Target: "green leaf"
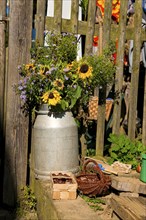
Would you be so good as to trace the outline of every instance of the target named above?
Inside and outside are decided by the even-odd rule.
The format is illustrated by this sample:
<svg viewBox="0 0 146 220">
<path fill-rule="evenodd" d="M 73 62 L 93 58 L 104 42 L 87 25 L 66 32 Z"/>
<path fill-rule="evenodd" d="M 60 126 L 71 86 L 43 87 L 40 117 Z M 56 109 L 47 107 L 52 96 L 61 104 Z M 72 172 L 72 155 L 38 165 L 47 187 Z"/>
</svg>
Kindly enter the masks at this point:
<svg viewBox="0 0 146 220">
<path fill-rule="evenodd" d="M 65 109 L 68 108 L 69 105 L 67 101 L 63 100 L 61 100 L 61 107 L 63 110 L 67 110 Z"/>
<path fill-rule="evenodd" d="M 76 98 L 77 99 L 81 96 L 82 88 L 79 86 L 78 86 L 74 94 L 74 95 Z"/>
<path fill-rule="evenodd" d="M 74 108 L 73 107 L 76 103 L 77 99 L 81 96 L 82 88 L 79 86 L 78 86 L 74 93 L 74 95 L 71 99 L 71 103 L 70 108 Z"/>
</svg>

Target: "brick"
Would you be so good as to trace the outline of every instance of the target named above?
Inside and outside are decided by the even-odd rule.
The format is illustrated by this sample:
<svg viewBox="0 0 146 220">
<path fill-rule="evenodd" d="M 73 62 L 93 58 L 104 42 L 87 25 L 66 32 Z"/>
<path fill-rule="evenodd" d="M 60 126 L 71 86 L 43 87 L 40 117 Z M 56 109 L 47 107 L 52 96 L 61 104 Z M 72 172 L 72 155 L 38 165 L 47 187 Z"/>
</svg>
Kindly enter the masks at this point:
<svg viewBox="0 0 146 220">
<path fill-rule="evenodd" d="M 76 196 L 76 191 L 69 191 L 69 199 L 72 200 L 76 199 L 77 195 Z"/>
<path fill-rule="evenodd" d="M 55 200 L 59 200 L 60 198 L 60 191 L 55 191 L 55 189 L 52 193 L 52 198 Z"/>
</svg>

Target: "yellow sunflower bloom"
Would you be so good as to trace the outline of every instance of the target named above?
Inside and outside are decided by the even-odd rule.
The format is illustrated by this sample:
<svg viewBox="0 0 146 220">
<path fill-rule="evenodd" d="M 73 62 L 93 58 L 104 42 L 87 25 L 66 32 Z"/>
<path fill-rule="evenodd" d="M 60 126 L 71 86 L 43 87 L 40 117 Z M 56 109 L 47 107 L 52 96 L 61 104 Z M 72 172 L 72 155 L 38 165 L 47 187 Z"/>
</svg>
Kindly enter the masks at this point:
<svg viewBox="0 0 146 220">
<path fill-rule="evenodd" d="M 92 67 L 87 64 L 88 63 L 85 63 L 81 64 L 78 68 L 78 70 L 79 78 L 84 79 L 88 78 L 92 76 Z"/>
<path fill-rule="evenodd" d="M 47 66 L 42 66 L 44 65 L 40 66 L 39 74 L 40 73 L 42 75 L 49 70 L 49 67 Z"/>
<path fill-rule="evenodd" d="M 47 91 L 42 97 L 44 103 L 48 103 L 48 105 L 56 106 L 60 101 L 61 99 L 61 97 L 58 91 L 54 90 L 55 91 Z"/>
<path fill-rule="evenodd" d="M 60 79 L 56 79 L 53 83 L 54 86 L 61 90 L 64 88 L 64 85 L 62 80 Z"/>
<path fill-rule="evenodd" d="M 34 64 L 32 63 L 28 64 L 25 65 L 25 70 L 28 71 L 31 69 L 35 69 Z"/>
</svg>

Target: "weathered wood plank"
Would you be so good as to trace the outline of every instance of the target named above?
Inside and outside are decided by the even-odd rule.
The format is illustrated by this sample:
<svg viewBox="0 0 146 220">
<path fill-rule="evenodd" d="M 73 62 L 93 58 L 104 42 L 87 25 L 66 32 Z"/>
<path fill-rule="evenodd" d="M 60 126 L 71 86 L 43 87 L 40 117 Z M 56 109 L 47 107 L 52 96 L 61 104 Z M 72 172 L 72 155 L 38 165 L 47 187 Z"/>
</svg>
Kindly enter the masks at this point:
<svg viewBox="0 0 146 220">
<path fill-rule="evenodd" d="M 146 71 L 145 69 L 144 83 L 144 98 L 143 111 L 143 115 L 142 130 L 142 142 L 146 147 Z"/>
<path fill-rule="evenodd" d="M 72 23 L 71 28 L 72 29 L 71 33 L 77 33 L 78 31 L 78 17 L 79 5 L 79 1 L 77 0 L 72 0 L 71 11 L 71 19 Z"/>
<path fill-rule="evenodd" d="M 119 134 L 120 130 L 120 125 L 121 111 L 122 95 L 123 77 L 123 63 L 124 59 L 125 41 L 125 34 L 127 15 L 127 3 L 126 1 L 122 1 L 120 5 L 121 15 L 120 13 L 119 30 L 118 44 L 117 55 L 116 65 L 117 65 L 116 71 L 115 82 L 115 94 L 118 94 L 118 96 L 116 99 L 115 106 L 114 104 L 113 122 L 113 133 L 118 134 Z"/>
<path fill-rule="evenodd" d="M 72 24 L 71 20 L 67 19 L 62 19 L 61 25 L 62 23 L 61 30 L 63 32 L 72 32 Z M 77 23 L 78 28 L 76 34 L 86 35 L 87 31 L 87 21 L 78 21 L 78 25 Z M 119 30 L 118 25 L 114 24 L 111 24 L 110 39 L 116 41 L 118 37 L 118 32 Z M 54 30 L 54 17 L 50 17 L 48 16 L 46 17 L 45 28 L 48 30 Z M 127 40 L 134 39 L 134 27 L 126 26 L 126 37 L 125 37 Z M 146 41 L 146 32 L 142 27 L 141 30 L 141 41 Z M 99 34 L 99 24 L 95 24 L 94 36 Z"/>
<path fill-rule="evenodd" d="M 92 50 L 93 46 L 92 47 L 93 42 L 94 30 L 95 22 L 96 6 L 96 0 L 89 0 L 88 5 L 88 17 L 87 24 L 86 35 L 85 50 L 85 55 L 89 55 L 92 54 Z"/>
<path fill-rule="evenodd" d="M 105 125 L 105 121 L 106 103 L 106 85 L 101 89 L 99 91 L 99 98 L 98 115 L 97 125 L 96 140 L 96 155 L 99 156 L 103 156 L 104 150 L 104 143 Z M 103 28 L 103 33 L 98 35 L 100 36 L 100 39 L 99 41 L 103 42 L 102 43 L 103 48 L 100 49 L 102 53 L 102 49 L 104 49 L 107 47 L 110 39 L 110 28 L 111 18 L 112 6 L 112 2 L 110 1 L 108 1 L 105 6 L 105 11 L 103 23 L 103 27 L 100 27 L 100 29 L 101 33 Z"/>
<path fill-rule="evenodd" d="M 141 205 L 143 204 L 140 202 L 139 203 L 139 199 L 126 197 L 119 197 L 114 195 L 111 199 L 111 206 L 113 210 L 120 218 L 124 220 L 124 219 L 129 220 L 144 220 L 146 218 L 145 205 Z"/>
<path fill-rule="evenodd" d="M 32 27 L 32 0 L 19 0 L 15 1 L 11 0 L 10 3 L 11 8 L 10 11 L 9 36 L 9 45 L 8 68 L 8 77 L 6 87 L 7 92 L 6 97 L 6 104 L 7 102 L 6 111 L 6 130 L 5 153 L 5 158 L 4 181 L 4 203 L 10 205 L 14 205 L 17 199 L 17 195 L 20 191 L 20 187 L 26 185 L 27 161 L 28 135 L 28 118 L 26 118 L 20 109 L 20 99 L 14 92 L 12 87 L 14 83 L 18 83 L 19 77 L 18 70 L 18 66 L 24 63 L 29 62 L 30 56 L 31 41 Z"/>
<path fill-rule="evenodd" d="M 41 0 L 37 1 L 37 13 L 35 17 L 35 21 L 36 35 L 36 40 L 39 41 L 40 45 L 43 45 L 44 41 L 44 37 L 45 23 L 45 18 L 46 4 L 46 0 Z"/>
<path fill-rule="evenodd" d="M 63 31 L 62 30 L 62 0 L 54 0 L 54 30 L 55 30 L 59 32 Z"/>
<path fill-rule="evenodd" d="M 0 21 L 0 180 L 1 178 L 0 185 L 0 203 L 2 202 L 3 186 L 3 171 L 4 153 L 4 99 L 5 95 L 4 95 L 5 75 L 6 56 L 5 39 L 5 31 L 6 25 L 5 21 Z M 6 1 L 0 1 L 0 14 L 1 16 L 5 16 L 6 8 Z"/>
<path fill-rule="evenodd" d="M 139 72 L 140 61 L 141 43 L 140 37 L 141 35 L 141 27 L 142 13 L 141 0 L 137 0 L 135 3 L 135 15 L 134 26 L 135 28 L 134 33 L 135 33 L 134 37 L 134 41 L 133 58 L 133 62 L 131 78 L 131 82 L 130 97 L 130 107 L 129 111 L 128 128 L 128 135 L 130 139 L 134 139 L 135 137 L 136 124 L 136 120 L 137 114 L 136 116 L 137 110 L 137 104 L 138 90 Z"/>
</svg>

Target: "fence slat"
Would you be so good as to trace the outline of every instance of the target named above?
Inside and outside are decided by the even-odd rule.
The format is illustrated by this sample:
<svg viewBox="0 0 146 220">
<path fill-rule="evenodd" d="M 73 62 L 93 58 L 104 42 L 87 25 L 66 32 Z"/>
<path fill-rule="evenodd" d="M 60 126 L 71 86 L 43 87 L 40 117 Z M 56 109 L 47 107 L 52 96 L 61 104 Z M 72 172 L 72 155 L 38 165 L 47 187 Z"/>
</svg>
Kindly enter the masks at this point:
<svg viewBox="0 0 146 220">
<path fill-rule="evenodd" d="M 88 18 L 87 23 L 86 36 L 85 51 L 85 55 L 89 55 L 92 54 L 92 50 L 93 46 L 92 47 L 93 41 L 94 32 L 95 22 L 96 6 L 96 0 L 89 0 L 88 7 Z"/>
<path fill-rule="evenodd" d="M 54 29 L 60 33 L 62 30 L 62 0 L 54 0 Z"/>
<path fill-rule="evenodd" d="M 99 156 L 103 156 L 104 150 L 104 143 L 105 125 L 105 121 L 106 101 L 106 86 L 99 90 L 99 97 L 98 114 L 97 126 L 96 139 L 96 155 Z M 103 32 L 101 36 L 99 36 L 103 38 L 98 40 L 102 42 L 102 44 L 103 48 L 101 48 L 101 51 L 108 46 L 108 43 L 110 39 L 110 29 L 111 17 L 112 7 L 112 3 L 111 1 L 107 1 L 105 5 L 105 10 L 103 23 L 103 27 L 100 28 L 100 30 L 101 32 L 103 28 Z"/>
<path fill-rule="evenodd" d="M 15 1 L 11 0 L 10 3 L 10 12 L 9 35 L 9 45 L 8 68 L 8 78 L 6 86 L 7 93 L 6 100 L 6 131 L 5 152 L 4 187 L 4 203 L 5 203 L 13 207 L 16 203 L 17 195 L 20 191 L 20 187 L 26 185 L 27 161 L 28 137 L 28 118 L 26 118 L 20 108 L 20 99 L 13 90 L 14 83 L 18 83 L 19 77 L 18 70 L 18 66 L 24 63 L 29 62 L 30 56 L 31 41 L 32 27 L 32 0 L 24 0 L 26 1 L 19 0 Z"/>
<path fill-rule="evenodd" d="M 130 107 L 129 111 L 128 130 L 128 135 L 130 139 L 134 139 L 135 137 L 136 124 L 136 120 L 137 114 L 136 116 L 137 108 L 137 98 L 138 90 L 139 72 L 140 61 L 141 43 L 141 29 L 142 13 L 141 0 L 137 0 L 135 3 L 135 15 L 134 26 L 135 28 L 134 33 L 135 33 L 134 37 L 134 41 L 133 58 L 133 64 L 131 77 L 131 81 L 130 98 Z"/>
<path fill-rule="evenodd" d="M 71 11 L 71 20 L 72 24 L 71 27 L 72 31 L 70 32 L 74 33 L 77 33 L 78 31 L 78 17 L 79 5 L 79 1 L 77 0 L 72 0 Z"/>
<path fill-rule="evenodd" d="M 120 7 L 121 14 L 120 12 L 119 32 L 118 45 L 117 54 L 117 58 L 116 62 L 117 68 L 116 67 L 115 85 L 115 94 L 118 94 L 118 96 L 114 105 L 113 122 L 113 133 L 118 134 L 119 134 L 120 128 L 121 109 L 122 97 L 122 93 L 121 95 L 122 90 L 123 80 L 123 62 L 124 58 L 125 40 L 125 31 L 126 27 L 127 11 L 127 3 L 126 1 L 122 1 L 120 5 L 121 9 Z"/>
<path fill-rule="evenodd" d="M 3 172 L 4 154 L 4 99 L 5 95 L 4 91 L 5 79 L 5 74 L 6 56 L 5 38 L 5 31 L 6 25 L 5 21 L 0 21 L 0 180 L 1 178 L 0 185 L 0 203 L 2 202 L 3 192 Z M 5 16 L 6 8 L 6 1 L 0 1 L 0 14 L 1 16 Z"/>
<path fill-rule="evenodd" d="M 40 0 L 38 1 L 37 2 L 37 13 L 35 17 L 35 21 L 36 35 L 36 40 L 38 40 L 41 46 L 42 44 L 43 46 L 44 41 L 44 37 L 45 23 L 45 16 L 46 4 L 46 0 Z"/>
<path fill-rule="evenodd" d="M 144 85 L 144 99 L 143 110 L 143 114 L 142 129 L 142 142 L 146 147 L 146 70 L 145 68 L 145 72 Z"/>
</svg>

